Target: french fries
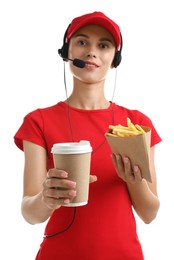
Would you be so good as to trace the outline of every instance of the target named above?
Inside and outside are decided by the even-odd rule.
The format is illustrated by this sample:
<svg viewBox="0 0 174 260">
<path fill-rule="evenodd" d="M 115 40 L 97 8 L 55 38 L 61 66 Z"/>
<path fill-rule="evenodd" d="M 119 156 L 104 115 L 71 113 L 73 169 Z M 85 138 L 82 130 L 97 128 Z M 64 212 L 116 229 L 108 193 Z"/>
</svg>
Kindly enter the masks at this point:
<svg viewBox="0 0 174 260">
<path fill-rule="evenodd" d="M 134 125 L 131 121 L 130 118 L 127 118 L 127 126 L 122 126 L 121 124 L 115 125 L 117 126 L 109 125 L 110 132 L 106 134 L 112 136 L 116 136 L 123 137 L 131 136 L 135 136 L 140 134 L 144 134 L 145 132 L 141 126 L 137 124 Z"/>
</svg>

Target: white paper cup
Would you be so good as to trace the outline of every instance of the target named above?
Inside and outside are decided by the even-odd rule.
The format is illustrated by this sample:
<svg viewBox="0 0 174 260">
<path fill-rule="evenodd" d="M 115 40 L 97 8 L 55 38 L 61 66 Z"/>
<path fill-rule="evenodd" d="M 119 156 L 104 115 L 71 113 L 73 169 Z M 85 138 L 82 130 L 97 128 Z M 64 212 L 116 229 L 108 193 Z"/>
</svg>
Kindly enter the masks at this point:
<svg viewBox="0 0 174 260">
<path fill-rule="evenodd" d="M 54 144 L 51 150 L 51 151 L 53 155 L 53 159 L 55 168 L 61 169 L 66 171 L 67 173 L 68 171 L 68 179 L 76 182 L 76 186 L 77 194 L 75 198 L 68 204 L 65 206 L 82 206 L 88 204 L 89 184 L 90 168 L 91 156 L 92 148 L 90 144 L 90 142 L 85 140 L 85 141 L 76 142 L 64 143 L 58 143 Z"/>
</svg>

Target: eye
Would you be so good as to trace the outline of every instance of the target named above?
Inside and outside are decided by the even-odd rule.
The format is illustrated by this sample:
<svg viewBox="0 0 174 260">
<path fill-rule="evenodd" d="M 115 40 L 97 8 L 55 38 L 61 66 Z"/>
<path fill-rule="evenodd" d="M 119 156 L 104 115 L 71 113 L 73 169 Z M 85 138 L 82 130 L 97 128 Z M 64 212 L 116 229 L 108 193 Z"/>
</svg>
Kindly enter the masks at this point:
<svg viewBox="0 0 174 260">
<path fill-rule="evenodd" d="M 100 43 L 99 46 L 99 47 L 104 49 L 105 48 L 109 48 L 109 44 L 104 43 Z"/>
<path fill-rule="evenodd" d="M 76 43 L 80 46 L 86 46 L 87 45 L 86 41 L 82 40 L 80 40 Z"/>
</svg>

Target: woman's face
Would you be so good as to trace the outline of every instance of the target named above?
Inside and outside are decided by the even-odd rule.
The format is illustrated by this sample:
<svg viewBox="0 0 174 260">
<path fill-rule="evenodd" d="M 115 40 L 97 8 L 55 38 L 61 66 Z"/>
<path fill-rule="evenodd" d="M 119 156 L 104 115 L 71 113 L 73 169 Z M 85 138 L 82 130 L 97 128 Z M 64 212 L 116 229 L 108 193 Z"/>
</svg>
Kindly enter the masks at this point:
<svg viewBox="0 0 174 260">
<path fill-rule="evenodd" d="M 70 67 L 71 71 L 75 78 L 87 83 L 93 83 L 104 80 L 107 74 L 108 70 L 112 67 L 113 61 L 115 54 L 115 43 L 114 39 L 112 35 L 109 31 L 102 27 L 97 25 L 89 25 L 79 29 L 75 34 L 71 37 L 69 47 L 68 58 L 73 59 L 77 58 L 83 60 L 86 64 L 84 68 L 82 69 L 75 67 L 70 61 Z"/>
</svg>

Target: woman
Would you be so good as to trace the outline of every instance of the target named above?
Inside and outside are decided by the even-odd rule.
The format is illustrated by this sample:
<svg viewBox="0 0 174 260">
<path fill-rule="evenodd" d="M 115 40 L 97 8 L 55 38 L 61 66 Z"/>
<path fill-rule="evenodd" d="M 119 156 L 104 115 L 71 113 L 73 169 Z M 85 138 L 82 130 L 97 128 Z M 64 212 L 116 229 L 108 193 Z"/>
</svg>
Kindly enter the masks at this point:
<svg viewBox="0 0 174 260">
<path fill-rule="evenodd" d="M 121 58 L 122 40 L 119 26 L 107 16 L 100 12 L 95 12 L 75 18 L 68 27 L 64 37 L 64 42 L 62 47 L 59 51 L 60 56 L 69 64 L 73 79 L 73 89 L 71 95 L 64 101 L 50 107 L 36 110 L 29 113 L 14 137 L 16 145 L 25 153 L 24 178 L 24 183 L 22 205 L 22 214 L 27 222 L 33 224 L 41 223 L 48 220 L 43 241 L 35 259 L 44 260 L 66 259 L 109 260 L 140 260 L 144 259 L 141 245 L 137 236 L 135 219 L 133 214 L 132 207 L 145 223 L 149 223 L 155 219 L 159 208 L 154 160 L 154 148 L 161 140 L 150 119 L 138 110 L 130 110 L 107 100 L 104 93 L 105 80 L 109 69 L 116 67 L 120 64 Z M 89 201 L 87 205 L 76 208 L 65 207 L 76 195 L 76 183 L 67 179 L 68 173 L 54 168 L 51 148 L 54 143 L 65 142 L 77 142 L 81 140 L 89 140 L 93 148 L 91 163 Z M 118 154 L 113 154 L 111 159 L 111 151 L 106 141 L 104 134 L 108 129 L 109 124 L 115 125 L 119 124 L 126 125 L 127 116 L 134 123 L 151 127 L 152 131 L 151 137 L 150 166 L 152 184 L 141 177 L 141 169 L 136 165 L 131 166 L 130 158 L 122 157 Z"/>
</svg>

